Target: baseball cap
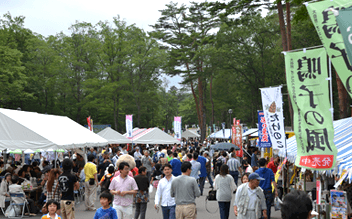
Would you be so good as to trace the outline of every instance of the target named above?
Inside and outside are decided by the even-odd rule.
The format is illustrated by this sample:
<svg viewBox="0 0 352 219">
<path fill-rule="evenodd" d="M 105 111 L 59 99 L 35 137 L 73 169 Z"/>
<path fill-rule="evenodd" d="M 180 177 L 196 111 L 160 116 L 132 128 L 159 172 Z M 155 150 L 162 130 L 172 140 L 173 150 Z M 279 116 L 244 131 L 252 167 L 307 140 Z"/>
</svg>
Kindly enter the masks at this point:
<svg viewBox="0 0 352 219">
<path fill-rule="evenodd" d="M 260 174 L 253 172 L 255 173 L 251 173 L 248 178 L 249 181 L 254 179 L 261 180 L 266 180 L 258 175 Z"/>
</svg>

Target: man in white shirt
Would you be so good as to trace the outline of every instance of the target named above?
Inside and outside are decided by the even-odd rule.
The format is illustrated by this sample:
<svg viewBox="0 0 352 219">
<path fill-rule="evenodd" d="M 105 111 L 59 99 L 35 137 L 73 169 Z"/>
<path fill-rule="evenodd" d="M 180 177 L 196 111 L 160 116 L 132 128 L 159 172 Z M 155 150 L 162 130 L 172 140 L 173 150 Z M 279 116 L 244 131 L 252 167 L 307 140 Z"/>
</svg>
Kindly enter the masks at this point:
<svg viewBox="0 0 352 219">
<path fill-rule="evenodd" d="M 136 165 L 138 169 L 141 165 L 141 163 L 142 153 L 141 155 L 139 147 L 136 147 L 136 151 L 134 153 L 134 157 L 136 164 Z"/>
<path fill-rule="evenodd" d="M 198 153 L 195 152 L 193 155 L 193 158 L 191 162 L 190 162 L 192 165 L 192 170 L 190 176 L 196 179 L 196 181 L 199 177 L 199 173 L 201 168 L 201 164 L 197 161 L 198 157 Z"/>
<path fill-rule="evenodd" d="M 175 219 L 175 211 L 176 205 L 175 200 L 171 195 L 171 191 L 170 193 L 172 180 L 175 178 L 172 174 L 172 166 L 169 164 L 165 164 L 163 167 L 163 172 L 165 175 L 165 177 L 159 181 L 159 182 L 155 196 L 155 209 L 157 209 L 160 202 L 160 198 L 162 199 L 161 202 L 162 211 L 163 215 L 163 218 L 171 219 Z"/>
</svg>

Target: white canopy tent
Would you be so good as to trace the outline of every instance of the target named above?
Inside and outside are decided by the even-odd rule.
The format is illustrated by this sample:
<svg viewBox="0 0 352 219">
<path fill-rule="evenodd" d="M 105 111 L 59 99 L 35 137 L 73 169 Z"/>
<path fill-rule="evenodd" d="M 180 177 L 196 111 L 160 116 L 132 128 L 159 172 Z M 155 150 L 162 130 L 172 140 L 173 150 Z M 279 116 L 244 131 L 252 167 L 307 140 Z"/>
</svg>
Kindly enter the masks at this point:
<svg viewBox="0 0 352 219">
<path fill-rule="evenodd" d="M 225 129 L 225 131 L 221 129 L 221 130 L 218 131 L 213 133 L 207 137 L 210 138 L 214 138 L 225 139 L 229 139 L 231 136 L 231 129 Z"/>
<path fill-rule="evenodd" d="M 109 144 L 125 144 L 132 143 L 132 141 L 110 127 L 108 127 L 98 133 L 97 134 L 107 140 Z"/>
<path fill-rule="evenodd" d="M 174 138 L 161 130 L 159 128 L 155 127 L 156 128 L 152 128 L 144 129 L 134 128 L 132 133 L 132 137 L 131 139 L 133 143 L 140 144 L 169 144 L 180 143 L 180 141 L 175 138 Z M 123 135 L 126 136 L 126 134 Z"/>
<path fill-rule="evenodd" d="M 39 149 L 47 150 L 48 149 L 66 149 L 82 147 L 101 146 L 107 145 L 108 141 L 67 117 L 63 116 L 57 116 L 16 110 L 12 110 L 0 108 L 0 150 L 9 149 L 16 149 L 25 150 L 29 148 L 34 150 Z"/>
<path fill-rule="evenodd" d="M 242 134 L 242 137 L 250 136 L 251 137 L 258 137 L 258 129 L 256 128 L 253 128 L 249 129 L 245 132 Z"/>
<path fill-rule="evenodd" d="M 187 130 L 186 131 L 182 133 L 182 138 L 187 138 L 185 139 L 190 138 L 200 138 L 200 135 L 194 131 L 189 129 Z"/>
</svg>

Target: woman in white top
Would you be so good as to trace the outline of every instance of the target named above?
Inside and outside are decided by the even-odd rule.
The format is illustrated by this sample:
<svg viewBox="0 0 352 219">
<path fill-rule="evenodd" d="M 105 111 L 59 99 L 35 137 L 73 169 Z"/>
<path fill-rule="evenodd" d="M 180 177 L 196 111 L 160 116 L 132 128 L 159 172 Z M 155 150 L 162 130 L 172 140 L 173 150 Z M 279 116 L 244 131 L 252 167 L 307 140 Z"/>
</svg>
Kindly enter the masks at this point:
<svg viewBox="0 0 352 219">
<path fill-rule="evenodd" d="M 223 219 L 229 219 L 230 204 L 232 197 L 233 192 L 237 189 L 237 187 L 234 181 L 234 179 L 229 173 L 229 169 L 228 165 L 224 164 L 220 167 L 220 174 L 218 174 L 215 178 L 214 185 L 214 189 L 217 191 L 216 196 L 219 205 L 220 213 L 220 218 Z"/>
<path fill-rule="evenodd" d="M 9 196 L 9 191 L 8 186 L 12 184 L 11 179 L 12 176 L 11 173 L 7 173 L 6 172 L 5 177 L 2 181 L 0 185 L 0 206 L 1 208 L 5 208 L 5 200 L 8 199 L 9 201 L 10 194 Z"/>
</svg>

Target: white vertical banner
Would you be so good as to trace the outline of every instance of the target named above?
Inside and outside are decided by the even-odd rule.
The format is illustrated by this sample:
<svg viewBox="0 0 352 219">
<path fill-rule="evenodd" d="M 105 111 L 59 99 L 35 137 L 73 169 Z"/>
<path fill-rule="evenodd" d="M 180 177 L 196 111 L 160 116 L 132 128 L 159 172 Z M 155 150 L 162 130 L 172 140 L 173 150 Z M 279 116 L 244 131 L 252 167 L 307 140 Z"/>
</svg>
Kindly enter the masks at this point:
<svg viewBox="0 0 352 219">
<path fill-rule="evenodd" d="M 126 115 L 126 130 L 127 136 L 125 137 L 129 138 L 132 138 L 133 126 L 133 115 Z"/>
<path fill-rule="evenodd" d="M 182 128 L 181 120 L 182 122 L 181 117 L 174 117 L 174 131 L 175 133 L 174 138 L 177 138 L 175 139 L 181 140 L 181 126 Z"/>
<path fill-rule="evenodd" d="M 285 140 L 286 136 L 285 135 L 283 115 L 283 107 L 281 90 L 282 86 L 277 87 L 263 88 L 259 89 L 261 90 L 262 103 L 264 115 L 272 144 L 273 149 L 283 149 L 285 146 Z"/>
</svg>

